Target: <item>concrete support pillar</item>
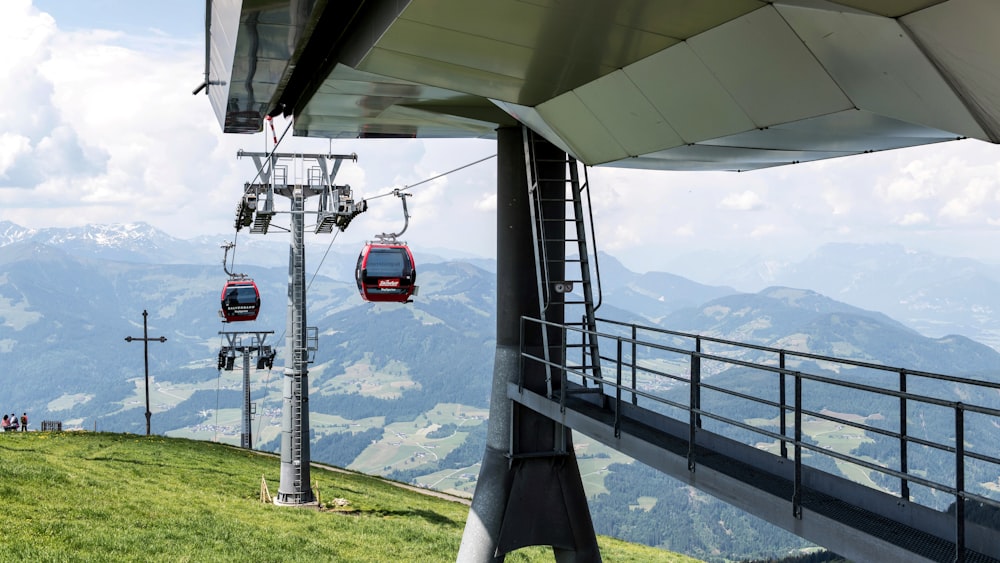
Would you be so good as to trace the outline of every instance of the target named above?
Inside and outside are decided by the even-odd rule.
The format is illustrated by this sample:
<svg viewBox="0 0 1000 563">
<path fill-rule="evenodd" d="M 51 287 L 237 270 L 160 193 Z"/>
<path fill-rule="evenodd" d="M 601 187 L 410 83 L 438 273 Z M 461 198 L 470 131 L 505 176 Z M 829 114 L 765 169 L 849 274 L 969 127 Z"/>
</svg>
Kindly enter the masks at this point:
<svg viewBox="0 0 1000 563">
<path fill-rule="evenodd" d="M 568 428 L 507 399 L 507 383 L 516 381 L 520 373 L 520 316 L 539 317 L 539 307 L 530 213 L 521 128 L 498 129 L 497 208 L 497 339 L 486 446 L 476 489 L 457 559 L 461 562 L 502 562 L 506 553 L 527 545 L 552 545 L 557 562 L 581 562 L 601 561 Z M 533 388 L 545 382 L 540 370 L 525 381 Z M 513 440 L 517 453 L 536 454 L 541 456 L 508 459 Z M 540 347 L 541 335 L 529 335 L 527 345 Z M 553 191 L 565 190 L 563 185 L 552 186 Z"/>
</svg>

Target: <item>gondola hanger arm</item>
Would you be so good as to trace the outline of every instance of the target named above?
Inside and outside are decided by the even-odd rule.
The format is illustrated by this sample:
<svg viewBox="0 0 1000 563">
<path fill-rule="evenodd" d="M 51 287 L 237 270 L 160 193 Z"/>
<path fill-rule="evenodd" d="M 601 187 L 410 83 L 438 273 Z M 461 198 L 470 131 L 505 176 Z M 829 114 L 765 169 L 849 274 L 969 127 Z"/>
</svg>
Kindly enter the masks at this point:
<svg viewBox="0 0 1000 563">
<path fill-rule="evenodd" d="M 383 233 L 375 236 L 381 242 L 395 241 L 407 231 L 409 218 L 406 198 L 411 196 L 412 194 L 404 192 L 397 188 L 392 191 L 392 194 L 401 198 L 404 216 L 404 228 L 397 233 Z"/>
<path fill-rule="evenodd" d="M 246 279 L 248 276 L 242 273 L 235 273 L 230 271 L 228 264 L 228 254 L 229 250 L 235 247 L 235 243 L 231 242 L 227 242 L 221 246 L 224 250 L 223 268 L 225 272 L 229 277 L 231 279 Z"/>
</svg>

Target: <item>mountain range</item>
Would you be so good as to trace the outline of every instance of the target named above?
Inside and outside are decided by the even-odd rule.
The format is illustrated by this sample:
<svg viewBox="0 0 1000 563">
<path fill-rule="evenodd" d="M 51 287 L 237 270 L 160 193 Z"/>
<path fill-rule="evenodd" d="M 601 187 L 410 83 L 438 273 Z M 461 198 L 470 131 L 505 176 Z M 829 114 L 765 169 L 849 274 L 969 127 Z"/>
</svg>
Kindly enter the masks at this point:
<svg viewBox="0 0 1000 563">
<path fill-rule="evenodd" d="M 219 371 L 216 361 L 224 330 L 269 331 L 269 343 L 282 345 L 286 320 L 287 242 L 278 237 L 242 236 L 238 242 L 238 268 L 252 275 L 262 292 L 262 309 L 257 321 L 236 326 L 219 323 L 219 297 L 223 282 L 221 237 L 174 238 L 145 224 L 94 225 L 78 228 L 28 229 L 0 221 L 0 411 L 29 411 L 33 421 L 60 420 L 68 427 L 139 433 L 143 431 L 143 349 L 123 339 L 143 335 L 143 310 L 148 311 L 148 336 L 168 339 L 148 344 L 153 433 L 239 443 L 240 372 Z M 309 371 L 313 459 L 465 494 L 473 490 L 484 438 L 495 344 L 496 302 L 495 263 L 489 259 L 455 258 L 447 250 L 415 251 L 420 292 L 412 305 L 363 303 L 352 277 L 357 252 L 322 240 L 307 244 L 308 321 L 320 334 L 319 348 Z M 600 253 L 602 317 L 771 346 L 837 355 L 959 375 L 1000 373 L 1000 353 L 983 343 L 996 345 L 994 319 L 1000 287 L 990 265 L 907 251 L 898 246 L 834 246 L 821 248 L 804 262 L 773 269 L 775 283 L 748 294 L 734 289 L 744 283 L 737 275 L 731 285 L 706 285 L 666 272 L 634 273 L 609 254 Z M 273 371 L 253 370 L 251 388 L 257 411 L 253 430 L 256 448 L 274 451 L 279 445 L 282 353 Z M 581 455 L 597 470 L 622 460 L 619 454 L 598 449 Z M 689 550 L 707 559 L 718 546 L 710 533 Z M 594 486 L 595 510 L 600 511 L 603 479 Z M 604 532 L 625 536 L 610 520 L 599 524 Z M 784 536 L 781 546 L 796 543 Z"/>
<path fill-rule="evenodd" d="M 755 291 L 774 285 L 809 289 L 855 306 L 885 313 L 927 336 L 942 336 L 953 333 L 965 335 L 1000 349 L 1000 334 L 995 320 L 1000 308 L 1000 266 L 962 257 L 946 256 L 909 249 L 899 244 L 859 244 L 831 243 L 818 248 L 800 261 L 790 262 L 756 259 L 727 270 L 723 275 L 727 283 L 747 291 Z"/>
</svg>

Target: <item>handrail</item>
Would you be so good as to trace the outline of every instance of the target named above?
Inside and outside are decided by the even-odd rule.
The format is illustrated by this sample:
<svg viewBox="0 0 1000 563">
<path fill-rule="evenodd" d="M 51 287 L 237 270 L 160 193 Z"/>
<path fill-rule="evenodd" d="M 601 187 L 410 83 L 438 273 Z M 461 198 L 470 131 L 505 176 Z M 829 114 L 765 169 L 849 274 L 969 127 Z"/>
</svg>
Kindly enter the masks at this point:
<svg viewBox="0 0 1000 563">
<path fill-rule="evenodd" d="M 857 367 L 861 367 L 883 371 L 897 371 L 903 368 L 889 366 L 882 364 L 847 358 L 840 358 L 749 343 L 743 343 L 710 336 L 699 335 L 655 327 L 650 327 L 601 318 L 596 319 L 600 323 L 627 327 L 636 326 L 646 331 L 692 339 L 696 338 L 705 341 L 774 353 L 783 353 L 797 357 L 825 361 L 831 361 Z M 944 374 L 906 369 L 906 374 L 921 377 L 929 377 L 952 382 L 972 384 L 1000 390 L 1000 382 L 991 382 Z"/>
<path fill-rule="evenodd" d="M 875 484 L 861 483 L 921 505 L 921 501 L 911 498 L 910 485 L 917 485 L 941 492 L 954 498 L 956 560 L 964 559 L 964 503 L 969 500 L 1000 509 L 1000 493 L 966 490 L 965 473 L 970 461 L 993 464 L 1000 473 L 1000 453 L 984 452 L 983 444 L 977 444 L 979 451 L 969 451 L 967 413 L 990 417 L 987 422 L 1000 426 L 1000 408 L 986 404 L 970 404 L 939 396 L 908 391 L 906 381 L 918 378 L 970 386 L 974 397 L 993 397 L 991 405 L 1000 403 L 994 390 L 1000 390 L 1000 383 L 944 374 L 913 370 L 864 361 L 733 341 L 725 339 L 603 319 L 598 323 L 623 330 L 623 334 L 522 317 L 522 331 L 527 324 L 560 329 L 565 345 L 567 333 L 578 333 L 583 338 L 611 340 L 611 346 L 601 346 L 601 350 L 614 350 L 614 355 L 600 354 L 600 361 L 615 365 L 616 378 L 602 378 L 607 402 L 613 404 L 615 436 L 620 435 L 622 404 L 667 407 L 688 413 L 673 417 L 689 425 L 689 468 L 693 470 L 697 462 L 694 456 L 697 429 L 706 421 L 776 441 L 782 458 L 788 458 L 788 446 L 795 448 L 793 513 L 801 516 L 802 452 L 806 451 L 899 480 L 898 492 Z M 901 414 L 898 420 L 885 419 L 889 427 L 880 427 L 834 412 L 804 406 L 814 399 L 803 391 L 803 382 L 853 390 L 888 401 L 898 400 Z M 880 460 L 853 454 L 855 448 L 838 452 L 807 440 L 801 429 L 805 417 L 829 422 L 897 442 L 899 455 L 891 468 Z M 773 375 L 780 386 L 779 400 L 729 388 L 703 381 L 706 362 L 716 364 L 719 372 L 736 367 Z M 779 433 L 743 420 L 737 420 L 703 405 L 704 391 L 779 411 L 780 429 Z M 954 416 L 954 433 L 943 439 L 913 435 L 906 416 L 906 407 L 915 404 L 948 409 Z M 869 369 L 892 377 L 898 388 L 883 386 L 870 380 L 863 383 L 786 367 L 788 360 L 806 359 L 829 364 Z M 529 362 L 540 363 L 563 374 L 558 397 L 550 397 L 565 408 L 567 380 L 576 377 L 583 386 L 596 379 L 592 374 L 536 356 L 521 349 L 522 373 Z M 946 475 L 930 474 L 907 457 L 910 444 L 954 457 L 954 464 Z M 749 350 L 777 355 L 773 358 L 755 359 L 703 352 L 705 342 L 731 347 L 733 355 Z M 687 404 L 667 397 L 657 386 L 665 383 L 667 388 L 690 385 Z M 641 338 L 644 331 L 690 341 L 690 348 Z M 792 377 L 795 391 L 792 403 L 786 402 L 785 391 L 787 377 Z M 794 433 L 789 436 L 785 421 L 786 412 L 795 416 Z M 630 372 L 631 383 L 627 383 L 626 371 Z"/>
</svg>

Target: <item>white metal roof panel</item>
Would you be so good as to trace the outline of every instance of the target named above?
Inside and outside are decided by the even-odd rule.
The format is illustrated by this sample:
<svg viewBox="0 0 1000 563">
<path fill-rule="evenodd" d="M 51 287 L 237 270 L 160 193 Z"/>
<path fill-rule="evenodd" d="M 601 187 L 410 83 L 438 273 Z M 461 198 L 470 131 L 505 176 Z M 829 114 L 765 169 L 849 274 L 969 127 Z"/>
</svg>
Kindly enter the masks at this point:
<svg viewBox="0 0 1000 563">
<path fill-rule="evenodd" d="M 615 163 L 616 167 L 666 170 L 698 171 L 717 170 L 744 171 L 816 160 L 846 156 L 854 153 L 834 151 L 782 150 L 766 150 L 738 147 L 699 145 L 687 145 L 647 155 L 637 158 L 623 160 Z"/>
<path fill-rule="evenodd" d="M 617 144 L 623 148 L 628 155 L 635 156 L 673 146 L 683 144 L 683 140 L 631 80 L 625 72 L 619 70 L 598 79 L 573 91 L 587 108 L 604 127 Z M 551 103 L 558 104 L 567 94 L 554 99 Z"/>
<path fill-rule="evenodd" d="M 685 142 L 690 143 L 752 129 L 755 125 L 718 80 L 692 51 L 689 44 L 685 42 L 662 51 L 626 67 L 624 72 Z"/>
<path fill-rule="evenodd" d="M 780 14 L 785 18 L 830 75 L 834 78 L 856 107 L 904 121 L 923 124 L 936 129 L 945 129 L 965 136 L 982 137 L 984 132 L 957 96 L 896 20 L 874 16 L 842 13 L 782 6 L 776 6 Z"/>
<path fill-rule="evenodd" d="M 808 145 L 810 151 L 819 151 L 841 153 L 863 153 L 958 139 L 954 133 L 931 129 L 861 110 L 852 109 L 833 114 L 777 125 L 704 141 L 701 145 L 753 148 L 765 150 L 796 151 Z"/>
<path fill-rule="evenodd" d="M 573 91 L 536 107 L 539 115 L 548 125 L 568 146 L 572 154 L 585 162 L 602 163 L 629 157 L 628 153 L 611 135 L 602 122 L 587 109 L 586 105 Z"/>
<path fill-rule="evenodd" d="M 902 23 L 912 34 L 968 108 L 975 112 L 979 124 L 986 132 L 985 139 L 995 143 L 1000 142 L 1000 62 L 1000 3 L 995 0 L 951 0 L 901 18 Z"/>
<path fill-rule="evenodd" d="M 756 125 L 762 127 L 839 111 L 849 108 L 852 104 L 775 9 L 769 5 L 692 38 L 688 41 L 694 51 Z"/>
</svg>

